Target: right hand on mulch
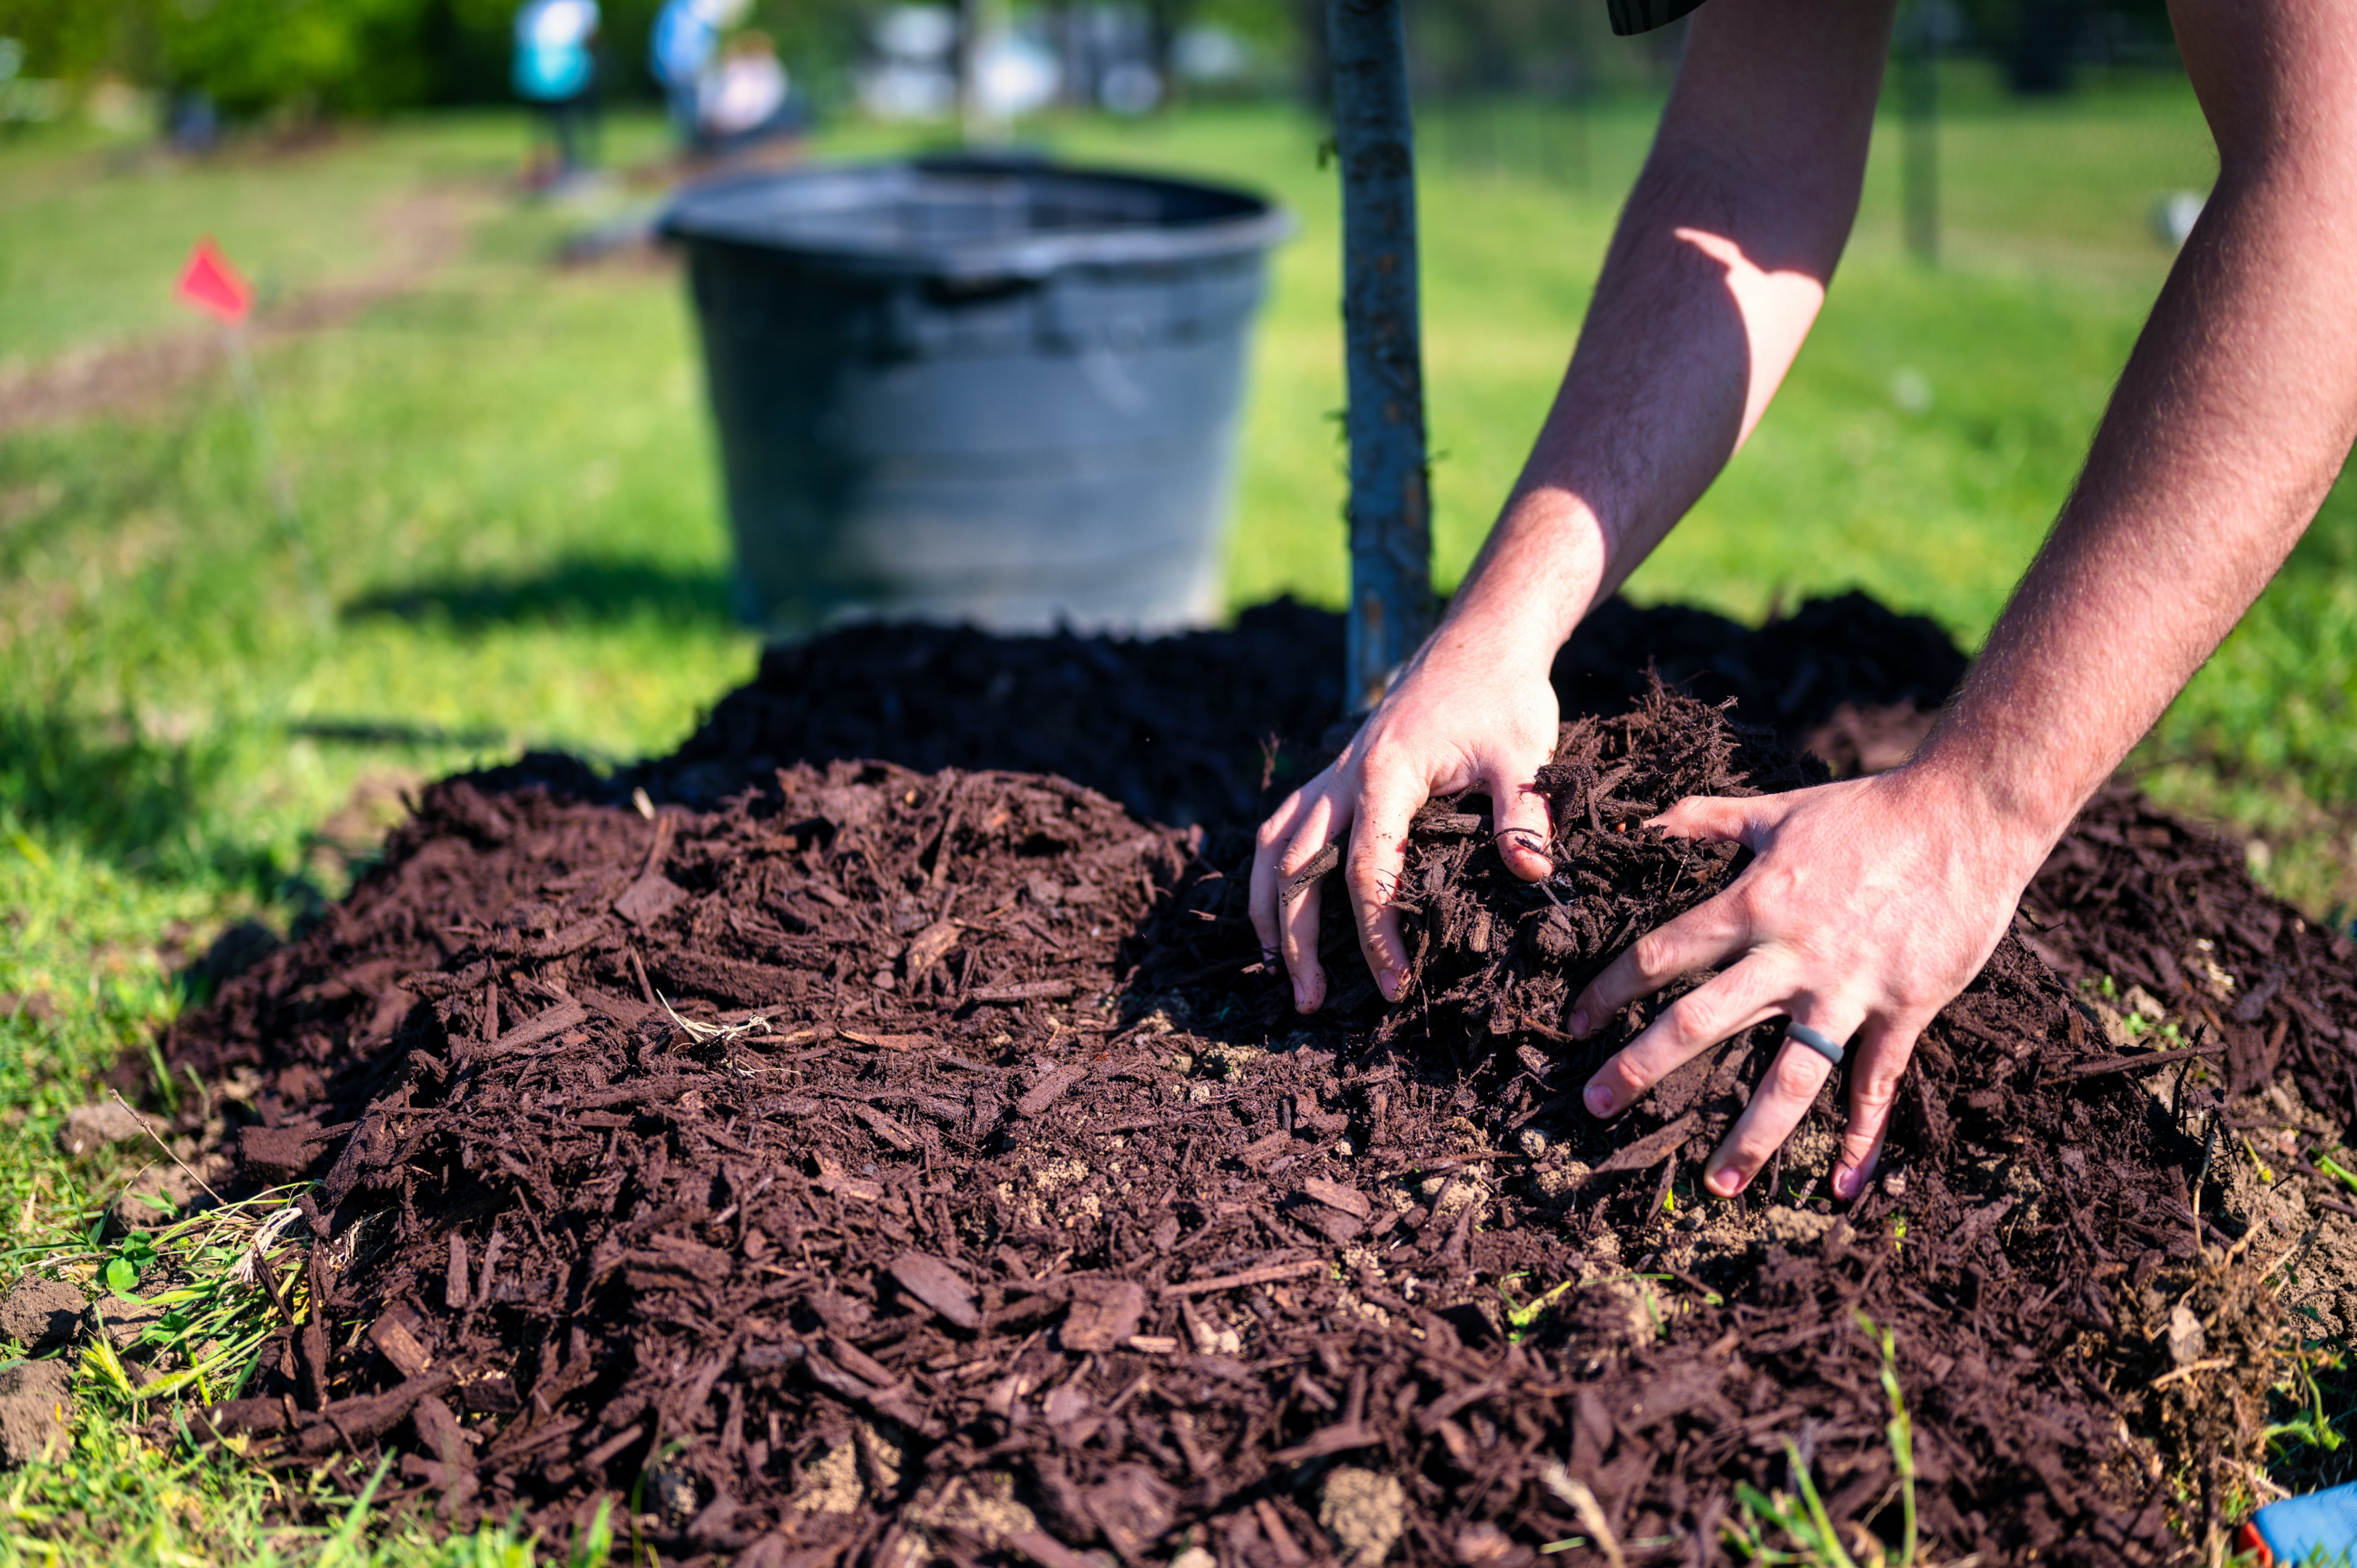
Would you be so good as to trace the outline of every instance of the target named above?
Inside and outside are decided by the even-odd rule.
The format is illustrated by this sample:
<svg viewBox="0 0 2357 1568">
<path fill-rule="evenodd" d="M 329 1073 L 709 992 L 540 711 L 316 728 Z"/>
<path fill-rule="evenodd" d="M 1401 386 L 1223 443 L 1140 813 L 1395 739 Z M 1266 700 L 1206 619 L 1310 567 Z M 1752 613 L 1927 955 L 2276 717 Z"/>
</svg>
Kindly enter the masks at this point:
<svg viewBox="0 0 2357 1568">
<path fill-rule="evenodd" d="M 1315 1012 L 1326 1000 L 1326 976 L 1318 956 L 1319 908 L 1316 881 L 1296 887 L 1295 881 L 1327 846 L 1349 837 L 1345 880 L 1365 960 L 1385 1000 L 1396 1002 L 1405 980 L 1407 955 L 1393 900 L 1402 875 L 1409 821 L 1431 797 L 1479 788 L 1491 797 L 1501 854 L 1512 872 L 1532 881 L 1550 874 L 1548 810 L 1531 784 L 1555 742 L 1559 710 L 1544 660 L 1520 675 L 1475 638 L 1450 636 L 1446 628 L 1405 669 L 1385 697 L 1331 765 L 1288 797 L 1259 830 L 1250 883 L 1250 914 L 1265 956 L 1283 959 L 1299 1011 Z"/>
<path fill-rule="evenodd" d="M 1832 1180 L 1838 1199 L 1855 1199 L 1872 1176 L 1902 1070 L 1921 1029 L 1978 973 L 2007 928 L 2021 891 L 2045 858 L 2047 841 L 1996 820 L 1975 793 L 1920 763 L 1889 773 L 1772 796 L 1684 800 L 1651 824 L 1678 836 L 1738 841 L 1757 857 L 1722 893 L 1633 942 L 1574 1001 L 1572 1033 L 1583 1038 L 1623 1007 L 1682 975 L 1717 968 L 1718 974 L 1670 1005 L 1589 1079 L 1584 1097 L 1592 1114 L 1615 1116 L 1693 1056 L 1768 1019 L 1786 1015 L 1850 1045 L 1850 1117 Z M 1833 1069 L 1824 1056 L 1789 1038 L 1705 1171 L 1708 1190 L 1730 1197 L 1752 1178 L 1795 1128 Z"/>
</svg>

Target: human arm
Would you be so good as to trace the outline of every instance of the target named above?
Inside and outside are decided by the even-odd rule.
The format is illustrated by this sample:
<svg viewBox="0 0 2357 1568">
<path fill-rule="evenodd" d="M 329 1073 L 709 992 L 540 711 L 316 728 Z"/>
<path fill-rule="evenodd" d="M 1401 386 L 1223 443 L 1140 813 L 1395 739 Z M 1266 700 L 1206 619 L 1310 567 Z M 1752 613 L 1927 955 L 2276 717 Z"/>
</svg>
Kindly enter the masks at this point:
<svg viewBox="0 0 2357 1568">
<path fill-rule="evenodd" d="M 1345 875 L 1362 952 L 1386 998 L 1397 997 L 1406 968 L 1398 919 L 1392 908 L 1409 818 L 1430 796 L 1479 787 L 1490 795 L 1505 862 L 1525 878 L 1547 874 L 1545 807 L 1526 789 L 1554 744 L 1557 714 L 1547 674 L 1555 653 L 1589 607 L 1610 595 L 1700 495 L 1754 426 L 1813 322 L 1855 216 L 1890 19 L 1889 1 L 1830 6 L 1816 0 L 1717 0 L 1698 13 L 1655 144 L 1619 223 L 1576 353 L 1518 485 L 1445 617 L 1336 762 L 1292 795 L 1260 830 L 1249 901 L 1262 947 L 1283 957 L 1303 1012 L 1321 1005 L 1327 983 L 1317 956 L 1318 899 L 1282 897 L 1282 889 L 1327 844 L 1350 836 Z"/>
<path fill-rule="evenodd" d="M 1679 975 L 1718 967 L 1723 972 L 1669 1007 L 1590 1080 L 1589 1109 L 1615 1114 L 1681 1061 L 1749 1026 L 1784 1013 L 1854 1046 L 1848 1126 L 1834 1177 L 1836 1197 L 1854 1197 L 1873 1172 L 1903 1066 L 1921 1028 L 1976 972 L 2006 929 L 2020 893 L 2074 815 L 2256 597 L 2313 516 L 2357 435 L 2357 320 L 2347 285 L 2357 207 L 2357 14 L 2322 0 L 2258 8 L 2223 0 L 2179 0 L 2171 8 L 2181 52 L 2220 147 L 2221 176 L 2119 382 L 2080 480 L 1961 693 L 1914 760 L 1889 774 L 1777 797 L 1682 801 L 1660 821 L 1670 832 L 1740 840 L 1757 858 L 1727 892 L 1636 942 L 1575 1001 L 1577 1033 Z M 1788 1042 L 1706 1171 L 1713 1191 L 1738 1191 L 1790 1133 L 1831 1070 L 1822 1057 Z"/>
</svg>

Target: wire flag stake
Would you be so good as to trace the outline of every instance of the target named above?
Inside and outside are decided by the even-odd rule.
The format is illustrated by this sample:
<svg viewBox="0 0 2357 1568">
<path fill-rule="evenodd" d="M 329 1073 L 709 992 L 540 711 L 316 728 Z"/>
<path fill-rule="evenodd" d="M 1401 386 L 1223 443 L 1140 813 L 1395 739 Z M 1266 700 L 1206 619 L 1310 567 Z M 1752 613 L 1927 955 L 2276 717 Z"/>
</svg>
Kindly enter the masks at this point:
<svg viewBox="0 0 2357 1568">
<path fill-rule="evenodd" d="M 178 280 L 175 293 L 180 303 L 212 317 L 220 325 L 233 380 L 245 410 L 260 464 L 269 484 L 279 530 L 301 577 L 315 628 L 325 635 L 332 627 L 322 577 L 303 530 L 290 476 L 280 457 L 254 369 L 244 327 L 253 306 L 253 289 L 209 235 L 196 242 Z"/>
</svg>

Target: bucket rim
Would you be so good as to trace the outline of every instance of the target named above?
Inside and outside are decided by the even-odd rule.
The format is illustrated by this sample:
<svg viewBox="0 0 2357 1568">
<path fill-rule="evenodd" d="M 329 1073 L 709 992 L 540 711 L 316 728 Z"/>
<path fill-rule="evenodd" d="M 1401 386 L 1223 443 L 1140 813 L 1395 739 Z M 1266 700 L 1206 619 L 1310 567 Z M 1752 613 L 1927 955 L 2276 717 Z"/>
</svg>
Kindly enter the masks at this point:
<svg viewBox="0 0 2357 1568">
<path fill-rule="evenodd" d="M 724 177 L 683 187 L 671 198 L 656 225 L 660 236 L 691 244 L 716 244 L 820 262 L 846 272 L 937 278 L 968 284 L 996 280 L 1036 280 L 1074 267 L 1173 264 L 1266 251 L 1291 236 L 1297 227 L 1291 212 L 1266 196 L 1243 188 L 1149 171 L 1061 162 L 1021 154 L 949 154 L 899 158 L 829 161 Z M 899 181 L 963 176 L 983 179 L 1034 179 L 1178 190 L 1224 199 L 1237 206 L 1235 213 L 1181 223 L 1064 230 L 981 239 L 920 240 L 782 235 L 765 223 L 731 220 L 717 209 L 732 195 L 761 188 L 877 177 Z"/>
</svg>

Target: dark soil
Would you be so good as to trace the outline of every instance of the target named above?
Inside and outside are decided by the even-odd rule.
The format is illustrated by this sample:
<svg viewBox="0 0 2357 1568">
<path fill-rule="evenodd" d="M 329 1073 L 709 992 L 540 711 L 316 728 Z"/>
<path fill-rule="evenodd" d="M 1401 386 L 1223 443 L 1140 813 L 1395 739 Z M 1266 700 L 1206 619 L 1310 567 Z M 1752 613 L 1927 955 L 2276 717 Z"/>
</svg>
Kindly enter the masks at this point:
<svg viewBox="0 0 2357 1568">
<path fill-rule="evenodd" d="M 1818 1197 L 1839 1114 L 1831 1091 L 1754 1195 L 1701 1201 L 1692 1175 L 1762 1069 L 1772 1026 L 1696 1060 L 1613 1124 L 1584 1116 L 1577 1086 L 1641 1021 L 1638 1009 L 1582 1047 L 1561 1037 L 1564 1003 L 1628 939 L 1724 886 L 1739 859 L 1635 826 L 1680 794 L 1789 789 L 1823 774 L 1780 746 L 1815 734 L 1855 768 L 1952 687 L 1963 663 L 1935 629 L 1850 599 L 1752 634 L 1696 612 L 1612 610 L 1557 669 L 1570 721 L 1546 775 L 1560 871 L 1536 886 L 1503 873 L 1474 797 L 1428 808 L 1410 848 L 1416 982 L 1395 1010 L 1364 988 L 1305 1021 L 1260 964 L 1243 912 L 1242 834 L 1285 772 L 1253 738 L 1322 727 L 1340 647 L 1332 618 L 1278 606 L 1228 632 L 1146 645 L 866 630 L 775 655 L 679 757 L 607 781 L 555 757 L 434 787 L 354 895 L 174 1031 L 167 1052 L 240 1100 L 235 1142 L 252 1182 L 318 1175 L 311 1285 L 326 1314 L 282 1333 L 242 1397 L 208 1416 L 280 1464 L 399 1452 L 397 1500 L 457 1522 L 515 1512 L 560 1531 L 613 1496 L 663 1557 L 772 1564 L 1150 1561 L 1200 1546 L 1222 1568 L 1342 1561 L 1520 1564 L 1574 1537 L 1560 1562 L 1725 1562 L 1738 1483 L 1774 1492 L 1805 1462 L 1834 1519 L 1895 1543 L 1900 1525 L 1881 1353 L 1857 1315 L 1889 1332 L 1911 1419 L 1920 1520 L 1940 1562 L 2169 1563 L 2219 1522 L 2292 1337 L 2249 1252 L 2279 1250 L 2221 1209 L 2222 1090 L 2282 1062 L 2310 1106 L 2345 1131 L 2357 1102 L 2348 943 L 2297 926 L 2212 840 L 2107 796 L 2040 878 L 2027 918 L 1917 1050 L 1883 1180 L 1845 1213 Z M 2108 1036 L 2106 1011 L 2073 993 L 2083 972 L 2162 987 L 2195 950 L 2236 976 L 2217 1016 L 2166 990 L 2181 1045 Z M 1648 682 L 1646 660 L 1766 715 L 1774 732 Z M 650 819 L 615 801 L 635 786 L 673 803 Z"/>
</svg>

